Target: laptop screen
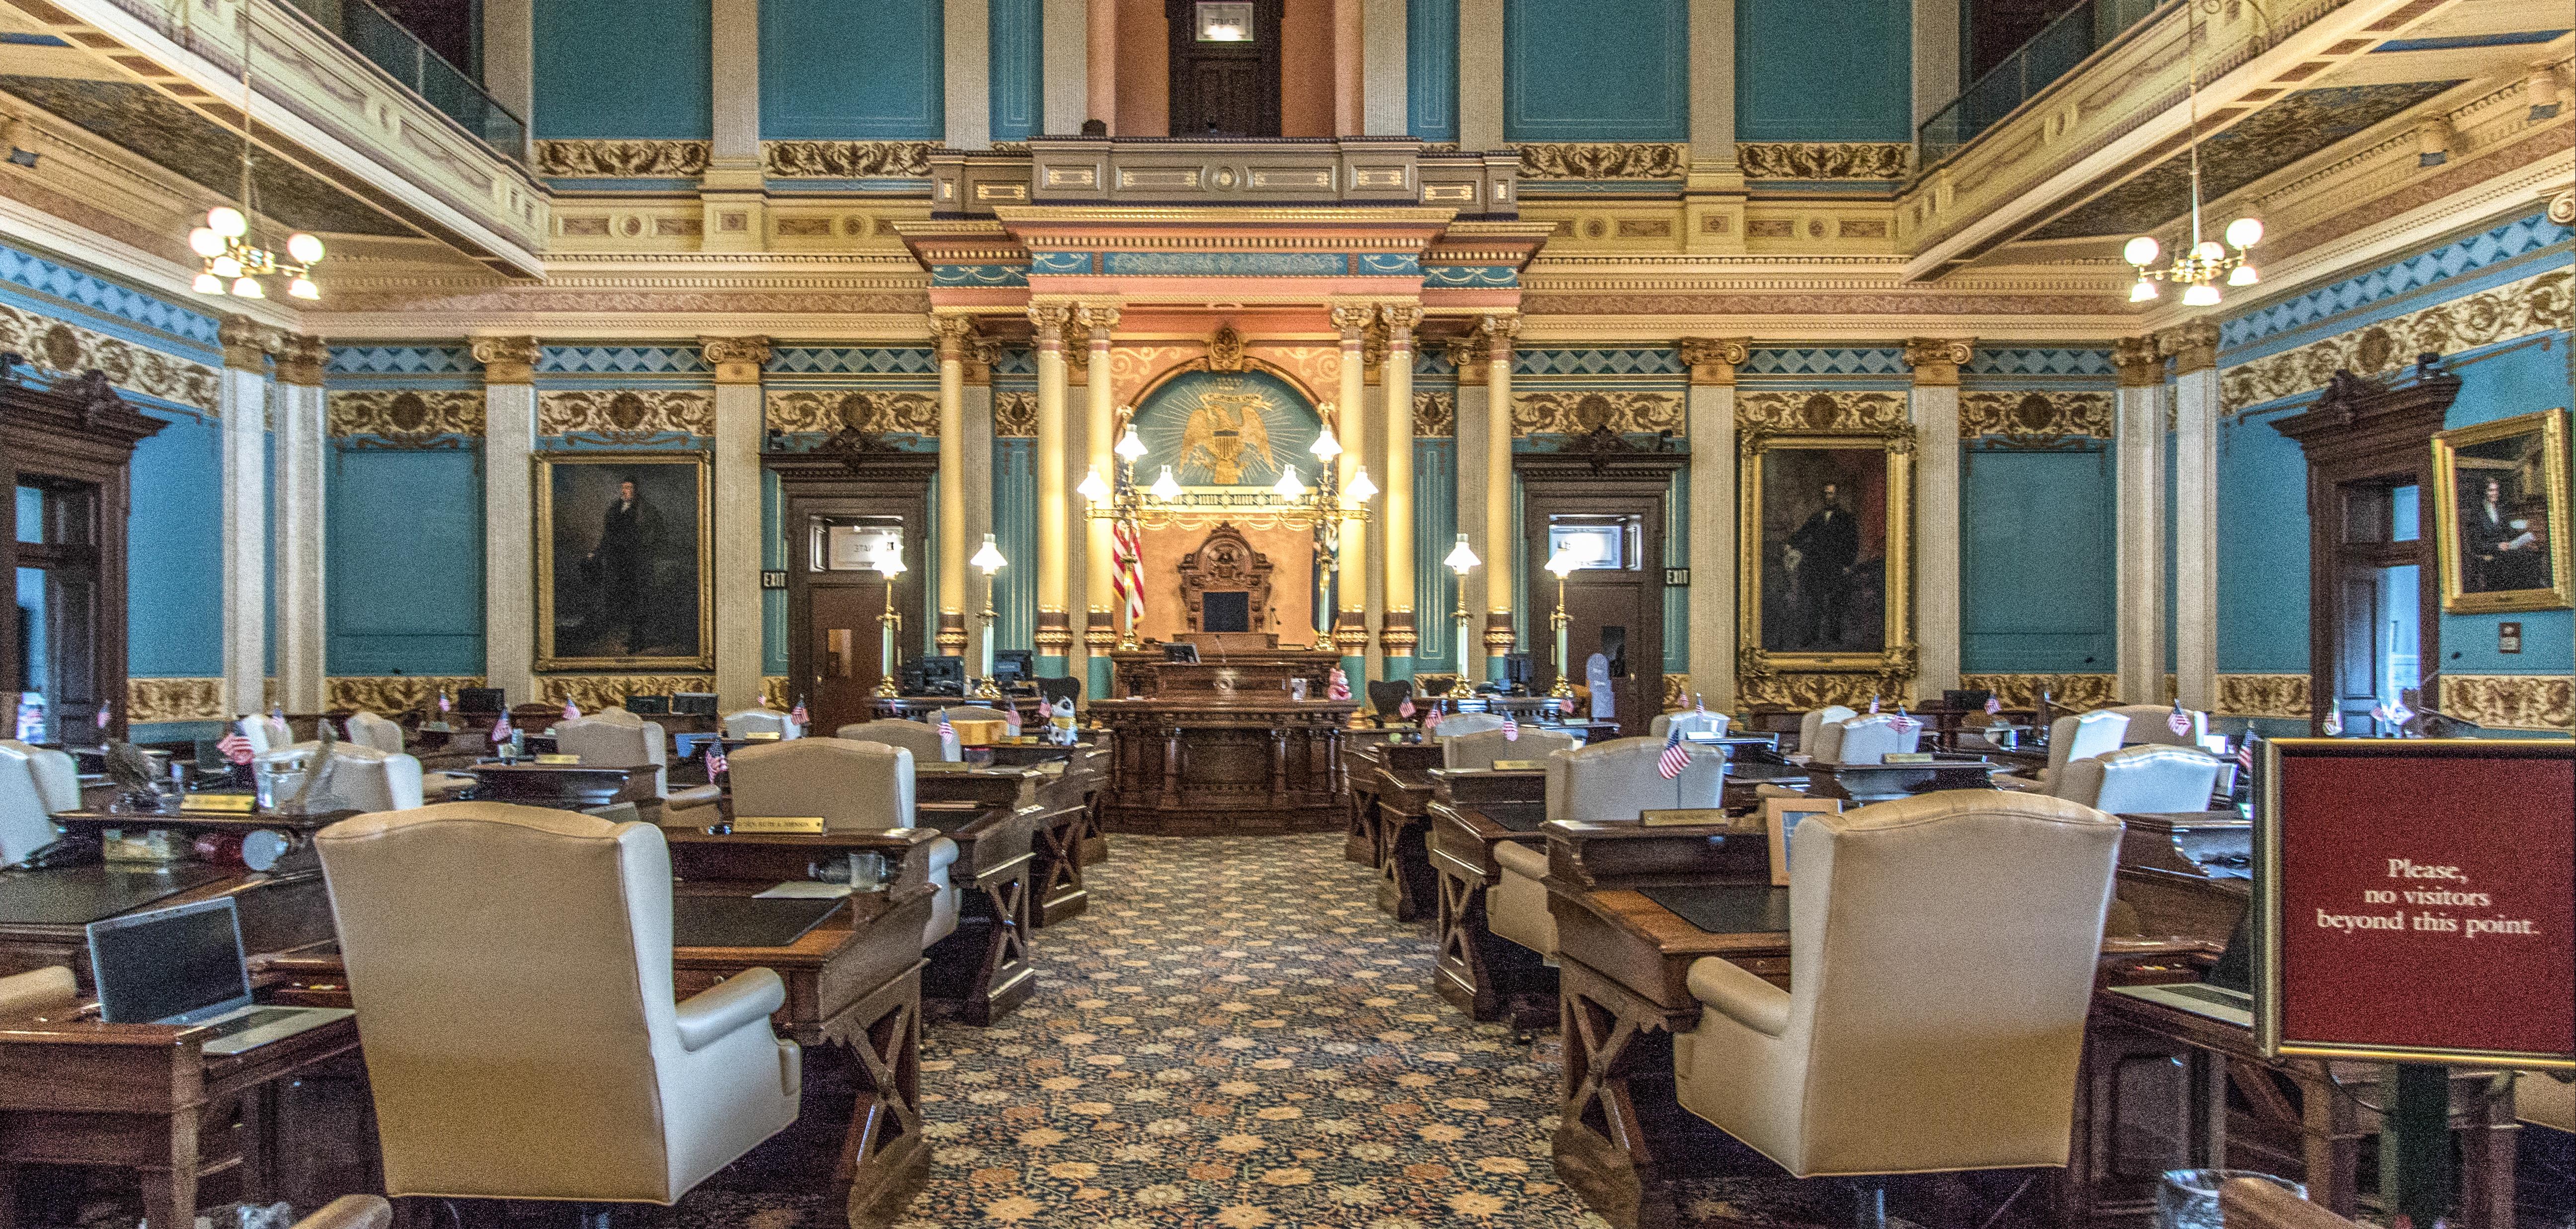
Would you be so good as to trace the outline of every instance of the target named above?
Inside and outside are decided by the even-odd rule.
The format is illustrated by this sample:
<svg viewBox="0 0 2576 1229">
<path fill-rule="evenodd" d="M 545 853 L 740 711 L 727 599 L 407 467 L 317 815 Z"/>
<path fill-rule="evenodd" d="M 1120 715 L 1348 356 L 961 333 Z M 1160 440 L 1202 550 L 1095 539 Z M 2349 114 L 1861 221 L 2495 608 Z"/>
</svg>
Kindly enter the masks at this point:
<svg viewBox="0 0 2576 1229">
<path fill-rule="evenodd" d="M 221 899 L 92 923 L 88 930 L 94 976 L 101 999 L 102 1018 L 110 1023 L 188 1022 L 251 1002 L 234 901 Z"/>
<path fill-rule="evenodd" d="M 2252 972 L 2248 917 L 2242 914 L 2222 954 L 2204 976 L 2205 985 L 2251 994 Z"/>
</svg>

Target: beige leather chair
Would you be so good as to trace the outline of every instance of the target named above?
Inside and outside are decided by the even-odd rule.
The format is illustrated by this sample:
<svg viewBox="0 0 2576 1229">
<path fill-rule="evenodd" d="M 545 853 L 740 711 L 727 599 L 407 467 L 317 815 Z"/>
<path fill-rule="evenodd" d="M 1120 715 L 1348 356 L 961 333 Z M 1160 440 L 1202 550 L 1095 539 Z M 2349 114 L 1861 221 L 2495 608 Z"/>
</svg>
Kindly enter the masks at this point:
<svg viewBox="0 0 2576 1229">
<path fill-rule="evenodd" d="M 944 732 L 934 723 L 894 719 L 881 719 L 841 726 L 834 734 L 837 738 L 903 748 L 912 752 L 916 762 L 960 762 L 962 749 L 954 729 Z"/>
<path fill-rule="evenodd" d="M 78 809 L 82 803 L 76 764 L 68 754 L 12 739 L 0 741 L 0 866 L 10 865 L 41 850 L 59 838 L 60 830 L 49 818 L 53 813 Z"/>
<path fill-rule="evenodd" d="M 1698 1027 L 1674 1039 L 1680 1104 L 1802 1177 L 2065 1165 L 2067 1161 L 2077 1066 L 2122 827 L 2109 816 L 2062 800 L 1991 791 L 1952 791 L 1809 817 L 1795 832 L 1791 914 L 1793 989 L 1785 991 L 1720 958 L 1693 964 L 1686 983 L 1704 1007 Z M 1993 867 L 2014 866 L 2014 892 L 1994 892 Z"/>
<path fill-rule="evenodd" d="M 584 766 L 651 769 L 655 797 L 667 795 L 667 736 L 662 726 L 616 709 L 608 711 L 622 714 L 627 720 L 619 720 L 604 714 L 560 722 L 553 729 L 559 751 L 577 756 Z"/>
<path fill-rule="evenodd" d="M 883 830 L 915 827 L 915 760 L 910 750 L 876 743 L 817 737 L 746 747 L 728 757 L 733 815 L 740 816 L 821 816 L 827 829 Z M 960 853 L 955 843 L 943 837 L 928 846 L 929 881 L 938 891 L 924 936 L 925 948 L 945 938 L 957 929 L 962 892 L 951 880 L 951 870 Z"/>
<path fill-rule="evenodd" d="M 1916 752 L 1926 724 L 1918 718 L 1892 713 L 1880 713 L 1856 717 L 1825 727 L 1820 736 L 1819 749 L 1810 763 L 1869 765 L 1883 763 L 1886 755 Z"/>
<path fill-rule="evenodd" d="M 802 1071 L 799 1047 L 774 1035 L 768 1017 L 784 1004 L 784 984 L 772 971 L 754 968 L 674 1006 L 671 867 L 662 832 L 647 823 L 614 824 L 572 811 L 465 801 L 341 821 L 317 836 L 375 1103 L 388 1195 L 669 1203 L 796 1119 Z"/>
<path fill-rule="evenodd" d="M 237 729 L 250 743 L 254 755 L 263 755 L 297 746 L 290 727 L 284 720 L 261 715 L 246 715 L 236 722 Z"/>
<path fill-rule="evenodd" d="M 49 966 L 0 978 L 0 1020 L 52 1008 L 72 1005 L 78 1001 L 73 970 L 63 966 Z"/>
<path fill-rule="evenodd" d="M 2053 796 L 2115 815 L 2207 811 L 2224 765 L 2220 758 L 2199 750 L 2159 744 L 2142 744 L 2068 763 L 2057 788 L 2047 791 Z"/>
<path fill-rule="evenodd" d="M 1803 714 L 1800 721 L 1796 751 L 1811 758 L 1824 730 L 1858 715 L 1854 709 L 1840 705 L 1829 705 Z"/>
<path fill-rule="evenodd" d="M 2576 1133 L 2576 1085 L 2540 1071 L 2524 1071 L 2520 1075 L 2515 1088 L 2517 1117 L 2522 1121 L 2564 1132 Z"/>
<path fill-rule="evenodd" d="M 362 709 L 351 715 L 345 723 L 349 744 L 390 753 L 404 753 L 405 736 L 401 726 L 395 721 Z M 431 800 L 443 800 L 476 784 L 475 778 L 461 774 L 424 772 L 419 778 L 422 797 Z"/>
<path fill-rule="evenodd" d="M 1545 760 L 1556 751 L 1573 749 L 1577 744 L 1570 734 L 1523 727 L 1517 740 L 1507 739 L 1504 732 L 1498 729 L 1471 733 L 1442 739 L 1443 766 L 1452 769 L 1491 769 L 1497 760 Z"/>
<path fill-rule="evenodd" d="M 730 738 L 743 739 L 756 734 L 776 734 L 781 741 L 803 737 L 804 728 L 796 723 L 789 714 L 765 708 L 742 709 L 723 718 L 724 735 Z"/>
<path fill-rule="evenodd" d="M 1665 740 L 1637 736 L 1552 753 L 1547 759 L 1545 816 L 1550 820 L 1635 822 L 1646 809 L 1709 808 L 1720 806 L 1726 760 L 1712 751 L 1699 751 L 1679 777 L 1667 780 L 1657 770 Z M 1493 932 L 1553 960 L 1556 949 L 1556 930 L 1546 895 L 1547 848 L 1505 841 L 1494 848 L 1501 875 L 1487 897 L 1488 914 Z"/>
<path fill-rule="evenodd" d="M 2051 722 L 2047 766 L 2035 777 L 2025 777 L 2018 774 L 1997 774 L 1992 779 L 2001 788 L 2051 792 L 2069 763 L 2118 750 L 2129 719 L 2116 709 L 2101 709 L 2057 718 Z"/>
<path fill-rule="evenodd" d="M 1688 710 L 1680 712 L 1658 714 L 1651 723 L 1649 733 L 1654 738 L 1665 739 L 1674 726 L 1679 726 L 1686 736 L 1693 733 L 1708 733 L 1724 737 L 1730 727 L 1731 718 L 1725 714 Z"/>
<path fill-rule="evenodd" d="M 407 754 L 386 752 L 350 743 L 337 743 L 331 750 L 327 771 L 316 791 L 307 796 L 307 810 L 315 813 L 345 810 L 372 812 L 406 810 L 422 806 L 425 799 L 424 774 L 417 759 Z"/>
<path fill-rule="evenodd" d="M 987 706 L 960 706 L 943 709 L 944 714 L 950 722 L 981 721 L 1003 722 L 1009 720 L 1009 714 L 1003 710 Z"/>
<path fill-rule="evenodd" d="M 659 724 L 650 722 L 643 716 L 622 707 L 608 707 L 586 715 L 584 719 L 631 727 L 639 727 Z"/>
<path fill-rule="evenodd" d="M 2208 713 L 2194 710 L 2184 710 L 2192 725 L 2188 734 L 2176 735 L 2168 723 L 2175 708 L 2169 705 L 2125 705 L 2103 710 L 2124 716 L 2129 720 L 2122 737 L 2122 745 L 2154 744 L 2200 748 L 2199 738 L 2207 733 Z"/>
<path fill-rule="evenodd" d="M 1490 713 L 1458 713 L 1444 716 L 1433 732 L 1434 738 L 1453 738 L 1481 732 L 1499 730 L 1503 723 L 1502 716 Z"/>
</svg>

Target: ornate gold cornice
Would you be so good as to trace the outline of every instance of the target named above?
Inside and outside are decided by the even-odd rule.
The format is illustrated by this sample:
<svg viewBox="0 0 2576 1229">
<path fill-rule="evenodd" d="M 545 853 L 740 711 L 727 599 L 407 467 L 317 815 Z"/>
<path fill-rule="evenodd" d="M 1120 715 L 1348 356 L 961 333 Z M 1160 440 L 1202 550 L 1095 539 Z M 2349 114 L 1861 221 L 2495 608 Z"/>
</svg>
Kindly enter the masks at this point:
<svg viewBox="0 0 2576 1229">
<path fill-rule="evenodd" d="M 1676 179 L 1686 177 L 1689 168 L 1688 145 L 1679 143 L 1567 143 L 1519 143 L 1521 179 L 1537 181 L 1558 180 Z"/>
<path fill-rule="evenodd" d="M 2216 367 L 2220 332 L 2215 322 L 2207 317 L 2200 317 L 2156 334 L 2159 352 L 2175 359 L 2175 374 L 2179 376 Z"/>
<path fill-rule="evenodd" d="M 1739 391 L 1736 404 L 1736 424 L 1740 434 L 1763 428 L 1773 432 L 1843 432 L 1881 434 L 1905 428 L 1907 421 L 1907 401 L 1902 393 L 1879 391 L 1817 391 Z"/>
<path fill-rule="evenodd" d="M 1630 389 L 1515 392 L 1513 399 L 1513 430 L 1516 437 L 1544 434 L 1583 435 L 1600 429 L 1623 435 L 1668 432 L 1679 438 L 1686 431 L 1684 398 L 1671 393 Z"/>
<path fill-rule="evenodd" d="M 2041 674 L 1987 673 L 1961 675 L 1960 688 L 1989 691 L 2009 709 L 2034 709 L 2043 693 L 2048 695 L 2053 709 L 2063 711 L 2084 711 L 2118 705 L 2115 674 Z"/>
<path fill-rule="evenodd" d="M 1959 434 L 1964 438 L 1999 436 L 2024 445 L 2057 445 L 2076 438 L 2111 438 L 2114 424 L 2113 398 L 2107 393 L 2066 391 L 1996 392 L 1965 393 L 1959 407 Z"/>
<path fill-rule="evenodd" d="M 771 356 L 770 338 L 761 336 L 747 337 L 699 337 L 702 357 L 714 370 L 717 385 L 758 385 L 761 381 L 763 368 Z"/>
<path fill-rule="evenodd" d="M 2304 720 L 2311 716 L 2311 680 L 2308 674 L 2259 674 L 2242 673 L 2218 675 L 2218 711 L 2232 715 Z"/>
<path fill-rule="evenodd" d="M 2227 368 L 2222 375 L 2222 404 L 2231 412 L 2324 387 L 2338 369 L 2366 377 L 2377 377 L 2408 365 L 2419 352 L 2453 353 L 2518 337 L 2567 328 L 2576 317 L 2576 304 L 2571 304 L 2571 274 L 2562 268 L 2465 296 Z"/>
<path fill-rule="evenodd" d="M 537 340 L 531 336 L 474 337 L 470 343 L 470 353 L 483 366 L 486 385 L 523 385 L 533 383 L 533 367 L 539 356 Z"/>
<path fill-rule="evenodd" d="M 929 154 L 940 143 L 926 141 L 777 140 L 762 142 L 764 169 L 769 176 L 783 178 L 921 178 L 930 175 Z"/>
<path fill-rule="evenodd" d="M 486 405 L 482 394 L 469 390 L 331 390 L 325 399 L 326 431 L 332 438 L 366 437 L 394 447 L 432 447 L 435 441 L 457 437 L 480 439 L 485 433 Z"/>
<path fill-rule="evenodd" d="M 1903 180 L 1910 174 L 1913 150 L 1911 144 L 1894 142 L 1743 142 L 1736 145 L 1737 161 L 1746 179 L 1841 180 Z"/>
<path fill-rule="evenodd" d="M 129 724 L 157 722 L 229 719 L 222 701 L 223 680 L 219 678 L 128 678 L 125 710 Z"/>
<path fill-rule="evenodd" d="M 323 369 L 328 359 L 328 348 L 321 338 L 312 335 L 289 333 L 283 335 L 276 356 L 276 376 L 282 383 L 304 387 L 319 387 L 324 383 Z"/>
<path fill-rule="evenodd" d="M 2568 731 L 2576 724 L 2576 680 L 2564 675 L 2445 675 L 2439 676 L 2439 712 L 2493 728 Z"/>
<path fill-rule="evenodd" d="M 558 705 L 568 701 L 592 711 L 622 706 L 628 697 L 635 695 L 666 695 L 678 692 L 701 692 L 714 690 L 714 679 L 707 675 L 674 675 L 618 674 L 603 675 L 549 674 L 536 677 L 537 699 L 549 705 Z"/>
<path fill-rule="evenodd" d="M 2164 382 L 2164 359 L 2152 335 L 2116 338 L 2113 348 L 2113 360 L 2121 387 L 2157 387 Z"/>
<path fill-rule="evenodd" d="M 335 676 L 327 678 L 325 705 L 330 711 L 363 711 L 386 714 L 428 709 L 442 691 L 452 695 L 459 690 L 484 686 L 483 676 Z"/>
<path fill-rule="evenodd" d="M 815 391 L 770 389 L 766 396 L 766 425 L 769 429 L 794 434 L 834 434 L 846 428 L 874 434 L 906 433 L 935 437 L 938 427 L 938 402 L 928 393 L 887 391 Z"/>
<path fill-rule="evenodd" d="M 23 355 L 29 362 L 58 373 L 96 369 L 105 374 L 113 386 L 190 407 L 208 415 L 218 413 L 218 369 L 0 303 L 0 348 Z"/>
<path fill-rule="evenodd" d="M 683 433 L 694 436 L 714 435 L 714 403 L 709 393 L 693 390 L 641 388 L 618 390 L 545 390 L 538 398 L 538 434 L 542 436 L 583 435 L 618 444 L 641 443 L 662 435 Z"/>
<path fill-rule="evenodd" d="M 225 366 L 230 369 L 266 373 L 268 365 L 268 357 L 282 347 L 283 335 L 281 331 L 258 322 L 245 315 L 234 314 L 223 317 L 218 330 Z"/>
<path fill-rule="evenodd" d="M 696 178 L 706 173 L 712 142 L 702 140 L 622 139 L 553 139 L 534 141 L 537 175 L 550 178 Z"/>
</svg>

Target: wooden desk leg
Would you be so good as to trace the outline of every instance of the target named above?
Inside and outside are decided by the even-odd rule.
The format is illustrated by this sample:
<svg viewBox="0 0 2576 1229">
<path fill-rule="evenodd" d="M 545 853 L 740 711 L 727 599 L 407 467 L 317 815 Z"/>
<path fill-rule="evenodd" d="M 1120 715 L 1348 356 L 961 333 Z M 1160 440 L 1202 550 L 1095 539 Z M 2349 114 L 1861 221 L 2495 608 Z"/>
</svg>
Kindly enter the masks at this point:
<svg viewBox="0 0 2576 1229">
<path fill-rule="evenodd" d="M 1429 867 L 1426 843 L 1428 824 L 1424 818 L 1387 814 L 1381 819 L 1381 856 L 1377 902 L 1381 909 L 1400 921 L 1416 921 L 1425 918 L 1436 892 Z"/>
<path fill-rule="evenodd" d="M 1369 793 L 1353 793 L 1348 829 L 1342 855 L 1346 861 L 1373 867 L 1379 864 L 1377 795 Z"/>
<path fill-rule="evenodd" d="M 1438 909 L 1435 922 L 1436 947 L 1435 988 L 1445 999 L 1480 1022 L 1500 1016 L 1500 1004 L 1477 941 L 1485 927 L 1483 882 L 1467 878 L 1445 862 L 1436 862 Z"/>
<path fill-rule="evenodd" d="M 2454 1120 L 2461 1158 L 2459 1195 L 2463 1229 L 2513 1229 L 2515 1221 L 2516 1156 L 2520 1126 L 2516 1116 L 2512 1075 L 2493 1076 L 2487 1084 L 2463 1089 L 2473 1100 Z"/>
<path fill-rule="evenodd" d="M 878 990 L 840 1018 L 847 1022 L 829 1035 L 853 1057 L 856 1101 L 835 1180 L 849 1183 L 848 1210 L 853 1223 L 862 1223 L 864 1212 L 899 1208 L 909 1202 L 927 1180 L 931 1161 L 920 1113 L 920 974 L 918 968 Z"/>
<path fill-rule="evenodd" d="M 1054 925 L 1087 912 L 1087 890 L 1082 872 L 1080 849 L 1088 811 L 1073 811 L 1051 817 L 1048 822 L 1038 828 L 1035 843 L 1037 859 L 1036 878 L 1041 885 L 1035 924 L 1041 927 Z"/>
<path fill-rule="evenodd" d="M 1281 727 L 1275 727 L 1269 731 L 1272 743 L 1272 769 L 1270 791 L 1270 802 L 1274 807 L 1285 805 L 1287 794 L 1288 747 L 1288 731 Z"/>
<path fill-rule="evenodd" d="M 1639 1116 L 1629 1081 L 1643 1070 L 1635 1047 L 1646 1033 L 1665 1030 L 1660 1012 L 1609 980 L 1568 959 L 1561 967 L 1562 1099 L 1552 1145 L 1555 1170 L 1613 1229 L 1669 1229 L 1679 1223 L 1678 1210 Z"/>
<path fill-rule="evenodd" d="M 989 919 L 982 957 L 964 1007 L 967 1020 L 982 1027 L 1010 1013 L 1033 993 L 1035 972 L 1028 948 L 1031 914 L 1032 858 L 1021 859 L 1012 869 L 991 873 L 978 883 L 975 896 L 982 900 Z"/>
<path fill-rule="evenodd" d="M 2291 1065 L 2288 1072 L 2300 1090 L 2303 1148 L 2305 1167 L 2304 1184 L 2311 1200 L 2348 1219 L 2357 1215 L 2357 1170 L 2361 1132 L 2354 1103 L 2332 1086 L 2321 1063 L 2302 1062 Z"/>
</svg>

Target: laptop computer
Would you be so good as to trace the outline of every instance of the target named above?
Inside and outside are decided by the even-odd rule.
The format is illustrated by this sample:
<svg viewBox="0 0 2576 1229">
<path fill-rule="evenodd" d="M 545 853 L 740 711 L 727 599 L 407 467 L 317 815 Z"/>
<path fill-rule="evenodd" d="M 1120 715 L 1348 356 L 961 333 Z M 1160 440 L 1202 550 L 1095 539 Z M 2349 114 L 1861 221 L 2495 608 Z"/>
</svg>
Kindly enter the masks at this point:
<svg viewBox="0 0 2576 1229">
<path fill-rule="evenodd" d="M 2252 965 L 2247 920 L 2241 917 L 2218 961 L 2207 971 L 2202 982 L 2110 987 L 2112 991 L 2208 1018 L 2248 1028 L 2252 1027 L 2254 1002 L 2251 992 Z"/>
<path fill-rule="evenodd" d="M 350 1009 L 258 1006 L 253 1001 L 234 900 L 218 899 L 91 922 L 85 929 L 104 1022 L 199 1026 L 212 1032 L 201 1047 L 206 1054 L 233 1055 L 353 1015 Z"/>
</svg>

